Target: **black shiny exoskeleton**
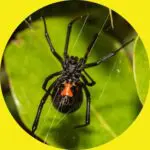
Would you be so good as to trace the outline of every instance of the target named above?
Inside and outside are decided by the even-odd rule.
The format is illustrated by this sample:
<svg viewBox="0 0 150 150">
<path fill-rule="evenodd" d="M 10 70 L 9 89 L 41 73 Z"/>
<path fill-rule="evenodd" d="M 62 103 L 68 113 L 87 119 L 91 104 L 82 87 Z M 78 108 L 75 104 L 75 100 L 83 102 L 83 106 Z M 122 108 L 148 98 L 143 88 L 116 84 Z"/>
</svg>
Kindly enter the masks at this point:
<svg viewBox="0 0 150 150">
<path fill-rule="evenodd" d="M 81 105 L 83 99 L 83 95 L 82 90 L 85 92 L 86 98 L 86 110 L 85 123 L 81 125 L 77 125 L 76 128 L 82 127 L 86 126 L 90 124 L 90 99 L 91 101 L 90 93 L 87 87 L 88 86 L 92 86 L 96 83 L 95 82 L 85 70 L 85 69 L 96 66 L 114 56 L 124 47 L 134 40 L 134 39 L 131 40 L 122 45 L 121 47 L 98 60 L 92 63 L 86 63 L 90 52 L 100 33 L 96 33 L 93 38 L 93 39 L 87 48 L 86 52 L 82 58 L 79 58 L 75 56 L 69 56 L 68 53 L 68 49 L 69 41 L 73 23 L 78 20 L 83 18 L 83 16 L 80 16 L 71 21 L 68 25 L 66 40 L 64 51 L 64 57 L 61 57 L 55 50 L 55 49 L 52 44 L 47 30 L 45 18 L 43 16 L 42 18 L 44 23 L 45 35 L 47 41 L 49 45 L 50 49 L 52 53 L 60 63 L 62 66 L 62 71 L 57 72 L 50 75 L 46 78 L 44 82 L 42 87 L 45 91 L 45 93 L 40 102 L 34 122 L 32 127 L 32 131 L 33 135 L 34 133 L 37 128 L 42 109 L 44 104 L 49 96 L 52 96 L 52 102 L 55 108 L 59 111 L 63 113 L 70 113 L 76 111 Z M 48 81 L 57 76 L 58 76 L 54 82 L 47 88 L 46 88 Z"/>
<path fill-rule="evenodd" d="M 70 89 L 72 92 L 72 96 L 66 95 L 61 95 L 61 91 L 65 90 L 64 89 L 64 84 L 59 85 L 61 86 L 55 88 L 52 94 L 52 102 L 54 107 L 59 111 L 63 113 L 70 113 L 76 111 L 81 106 L 83 99 L 82 87 L 79 83 L 79 85 L 75 85 L 70 88 Z M 67 95 L 67 92 L 66 93 Z"/>
</svg>

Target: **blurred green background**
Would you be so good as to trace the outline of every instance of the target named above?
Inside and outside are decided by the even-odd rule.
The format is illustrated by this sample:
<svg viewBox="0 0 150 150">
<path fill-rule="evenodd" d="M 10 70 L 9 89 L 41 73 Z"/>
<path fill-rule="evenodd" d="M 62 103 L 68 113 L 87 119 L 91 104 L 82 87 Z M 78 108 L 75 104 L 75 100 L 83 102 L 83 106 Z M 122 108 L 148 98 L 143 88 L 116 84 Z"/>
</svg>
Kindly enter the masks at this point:
<svg viewBox="0 0 150 150">
<path fill-rule="evenodd" d="M 149 65 L 147 56 L 144 47 L 135 30 L 131 27 L 129 23 L 116 13 L 112 11 L 112 15 L 114 27 L 112 30 L 110 16 L 107 21 L 89 57 L 88 62 L 92 62 L 108 54 L 109 52 L 118 48 L 124 43 L 133 38 L 137 39 L 121 51 L 114 57 L 97 67 L 94 67 L 86 70 L 96 82 L 96 86 L 88 88 L 91 94 L 91 124 L 87 127 L 79 129 L 73 129 L 74 125 L 77 125 L 83 123 L 85 119 L 85 94 L 84 97 L 84 101 L 80 109 L 74 113 L 65 115 L 60 113 L 54 109 L 51 103 L 51 97 L 49 97 L 43 109 L 38 128 L 35 132 L 38 140 L 57 147 L 71 149 L 85 149 L 97 146 L 105 143 L 115 138 L 126 130 L 136 118 L 141 110 L 142 109 L 148 88 L 149 74 Z M 67 26 L 70 21 L 77 16 L 89 14 L 88 20 L 82 19 L 74 24 L 69 45 L 69 54 L 75 56 L 82 57 L 84 54 L 94 34 L 100 31 L 103 24 L 106 18 L 109 14 L 109 9 L 105 7 L 96 4 L 83 1 L 64 1 L 46 7 L 36 12 L 25 19 L 16 30 L 9 41 L 3 57 L 0 76 L 3 93 L 6 103 L 11 113 L 18 123 L 31 135 L 31 130 L 38 106 L 43 95 L 42 84 L 47 76 L 62 69 L 59 63 L 51 53 L 50 51 L 44 35 L 44 27 L 41 19 L 41 15 L 45 16 L 48 29 L 52 42 L 57 52 L 62 56 L 64 48 Z M 80 32 L 84 23 L 85 23 L 83 30 Z M 52 82 L 54 81 L 50 81 L 49 86 Z"/>
</svg>

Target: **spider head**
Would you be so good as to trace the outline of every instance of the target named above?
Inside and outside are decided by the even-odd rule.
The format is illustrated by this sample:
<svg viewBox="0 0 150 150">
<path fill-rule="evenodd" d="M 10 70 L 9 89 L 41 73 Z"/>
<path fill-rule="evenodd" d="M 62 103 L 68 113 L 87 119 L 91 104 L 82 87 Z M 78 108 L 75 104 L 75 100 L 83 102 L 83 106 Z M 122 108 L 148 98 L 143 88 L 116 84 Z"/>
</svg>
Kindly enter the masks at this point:
<svg viewBox="0 0 150 150">
<path fill-rule="evenodd" d="M 76 69 L 78 65 L 78 59 L 79 61 L 78 57 L 74 56 L 70 56 L 66 63 L 66 66 L 65 67 L 67 71 L 68 69 L 69 73 L 73 73 Z"/>
<path fill-rule="evenodd" d="M 69 63 L 72 65 L 74 65 L 78 63 L 78 57 L 74 56 L 71 56 L 69 59 Z"/>
</svg>

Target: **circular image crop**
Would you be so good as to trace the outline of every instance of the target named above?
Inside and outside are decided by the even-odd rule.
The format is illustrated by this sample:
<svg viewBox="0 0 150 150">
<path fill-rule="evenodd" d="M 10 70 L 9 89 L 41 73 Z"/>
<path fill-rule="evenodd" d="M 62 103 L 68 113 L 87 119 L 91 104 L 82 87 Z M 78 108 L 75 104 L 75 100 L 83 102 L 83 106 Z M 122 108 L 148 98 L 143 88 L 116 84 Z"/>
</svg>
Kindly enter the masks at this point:
<svg viewBox="0 0 150 150">
<path fill-rule="evenodd" d="M 49 5 L 39 10 L 27 17 L 18 27 L 12 35 L 5 49 L 1 65 L 1 80 L 3 95 L 10 112 L 14 118 L 26 132 L 38 140 L 52 146 L 67 149 L 85 149 L 95 147 L 107 143 L 120 135 L 129 127 L 139 114 L 143 106 L 148 89 L 149 71 L 149 65 L 147 55 L 143 45 L 138 35 L 131 25 L 126 20 L 109 8 L 93 3 L 82 1 L 64 1 Z"/>
</svg>

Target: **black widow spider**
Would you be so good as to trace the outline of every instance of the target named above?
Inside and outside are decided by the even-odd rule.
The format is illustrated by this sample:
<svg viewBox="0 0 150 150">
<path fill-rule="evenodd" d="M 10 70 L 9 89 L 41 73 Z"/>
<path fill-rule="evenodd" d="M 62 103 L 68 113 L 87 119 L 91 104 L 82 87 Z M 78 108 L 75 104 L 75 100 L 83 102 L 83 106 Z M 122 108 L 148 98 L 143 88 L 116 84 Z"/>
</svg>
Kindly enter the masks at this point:
<svg viewBox="0 0 150 150">
<path fill-rule="evenodd" d="M 45 80 L 42 87 L 45 91 L 46 92 L 42 98 L 38 108 L 36 116 L 34 122 L 32 126 L 32 134 L 33 132 L 33 135 L 37 128 L 39 120 L 43 106 L 47 99 L 50 94 L 52 97 L 52 101 L 53 105 L 59 112 L 66 113 L 70 113 L 76 111 L 81 105 L 83 98 L 82 88 L 83 89 L 84 89 L 86 97 L 86 113 L 85 122 L 84 124 L 75 126 L 75 128 L 83 127 L 89 125 L 90 123 L 90 99 L 91 101 L 90 93 L 87 87 L 88 86 L 92 86 L 96 84 L 96 83 L 85 70 L 87 68 L 93 67 L 98 65 L 107 60 L 113 56 L 114 56 L 124 47 L 134 40 L 134 39 L 131 40 L 122 45 L 121 47 L 114 51 L 113 51 L 107 55 L 95 62 L 86 64 L 89 55 L 93 46 L 97 39 L 100 33 L 96 33 L 93 38 L 93 39 L 89 45 L 85 54 L 83 58 L 79 58 L 75 56 L 69 56 L 68 53 L 68 48 L 70 36 L 72 28 L 72 25 L 78 20 L 83 18 L 83 16 L 79 16 L 81 17 L 77 17 L 71 21 L 68 25 L 67 31 L 66 40 L 64 51 L 64 58 L 63 58 L 56 52 L 54 47 L 53 46 L 47 30 L 46 22 L 44 17 L 42 17 L 44 23 L 45 35 L 47 41 L 49 45 L 50 49 L 52 53 L 62 65 L 62 71 L 56 72 L 48 76 Z M 60 76 L 48 87 L 50 88 L 46 89 L 47 83 L 53 78 L 57 76 Z M 90 81 L 89 83 L 87 79 L 87 77 Z"/>
</svg>

